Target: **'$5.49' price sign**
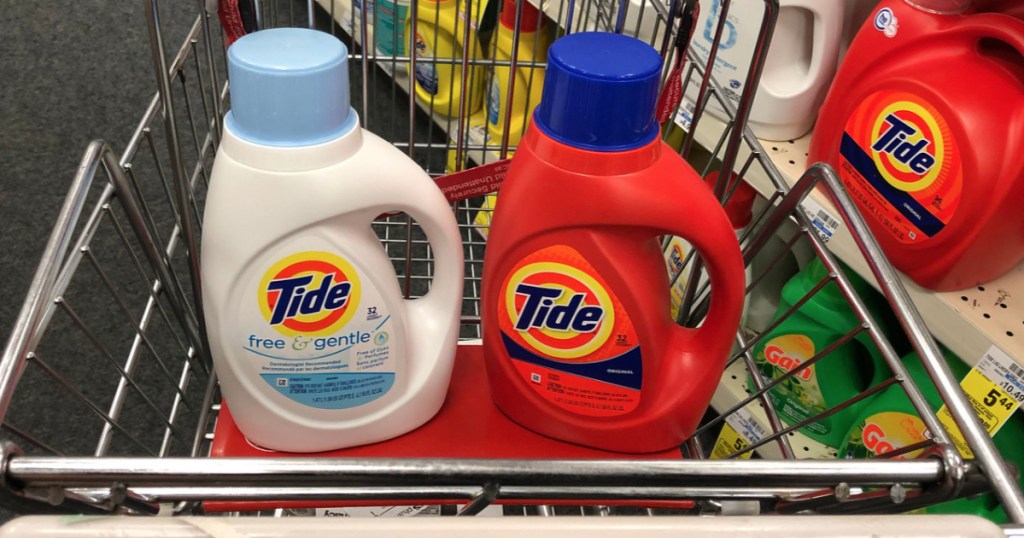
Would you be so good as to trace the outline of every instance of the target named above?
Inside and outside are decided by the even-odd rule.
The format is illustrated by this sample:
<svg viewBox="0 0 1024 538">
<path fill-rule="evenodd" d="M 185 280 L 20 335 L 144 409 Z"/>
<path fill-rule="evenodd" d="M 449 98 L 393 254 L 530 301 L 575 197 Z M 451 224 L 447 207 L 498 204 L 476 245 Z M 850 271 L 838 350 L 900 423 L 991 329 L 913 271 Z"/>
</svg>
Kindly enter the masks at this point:
<svg viewBox="0 0 1024 538">
<path fill-rule="evenodd" d="M 961 387 L 974 407 L 978 417 L 990 436 L 994 436 L 1016 410 L 1024 401 L 1024 368 L 999 349 L 993 346 L 961 382 Z M 952 440 L 964 458 L 974 458 L 973 453 L 968 446 L 945 404 L 937 413 L 938 418 L 947 431 L 951 433 Z"/>
</svg>

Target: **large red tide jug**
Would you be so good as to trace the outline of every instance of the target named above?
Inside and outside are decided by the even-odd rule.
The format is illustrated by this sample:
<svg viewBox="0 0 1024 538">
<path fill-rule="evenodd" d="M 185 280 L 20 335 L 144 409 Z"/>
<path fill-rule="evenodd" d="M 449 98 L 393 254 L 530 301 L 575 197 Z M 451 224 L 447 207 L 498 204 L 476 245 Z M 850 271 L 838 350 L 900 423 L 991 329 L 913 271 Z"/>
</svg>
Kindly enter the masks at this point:
<svg viewBox="0 0 1024 538">
<path fill-rule="evenodd" d="M 887 0 L 880 3 L 858 33 L 822 107 L 810 150 L 810 160 L 832 163 L 892 263 L 920 285 L 938 291 L 960 289 L 986 282 L 1008 271 L 1024 258 L 1024 159 L 1024 123 L 1024 21 L 998 13 L 975 13 L 966 0 Z"/>
<path fill-rule="evenodd" d="M 661 140 L 654 116 L 662 62 L 655 50 L 637 39 L 610 33 L 577 33 L 558 40 L 550 47 L 542 99 L 507 172 L 493 219 L 485 257 L 481 314 L 488 376 L 495 404 L 510 418 L 533 431 L 565 441 L 613 451 L 650 452 L 677 446 L 694 432 L 718 384 L 740 318 L 745 284 L 742 259 L 734 232 L 723 209 L 690 166 Z M 680 328 L 670 316 L 669 287 L 658 237 L 677 234 L 696 247 L 707 265 L 713 292 L 706 320 L 698 329 Z"/>
</svg>

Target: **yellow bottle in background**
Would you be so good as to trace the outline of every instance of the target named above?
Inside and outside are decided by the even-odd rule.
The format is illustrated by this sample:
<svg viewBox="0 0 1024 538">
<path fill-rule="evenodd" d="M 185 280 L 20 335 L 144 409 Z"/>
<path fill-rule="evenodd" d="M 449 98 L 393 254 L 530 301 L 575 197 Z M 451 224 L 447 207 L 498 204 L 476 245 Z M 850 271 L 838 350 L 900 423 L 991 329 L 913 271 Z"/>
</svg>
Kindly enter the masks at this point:
<svg viewBox="0 0 1024 538">
<path fill-rule="evenodd" d="M 446 173 L 449 174 L 468 169 L 484 163 L 488 162 L 485 153 L 482 149 L 467 149 L 471 146 L 477 148 L 483 145 L 489 144 L 486 128 L 486 119 L 482 111 L 468 117 L 468 122 L 464 131 L 464 141 L 461 167 L 457 158 L 457 129 L 453 127 L 450 136 L 449 148 L 447 152 L 446 167 Z"/>
<path fill-rule="evenodd" d="M 517 146 L 535 106 L 540 102 L 545 72 L 543 68 L 532 66 L 545 61 L 548 47 L 551 43 L 551 32 L 537 8 L 526 0 L 518 0 L 522 3 L 515 83 L 510 103 L 508 97 L 511 84 L 510 66 L 495 65 L 489 83 L 487 102 L 488 131 L 494 143 L 500 144 L 506 131 L 506 119 L 509 103 L 512 109 L 508 127 L 508 145 Z M 513 56 L 516 9 L 516 0 L 503 0 L 503 5 L 492 46 L 493 58 L 499 62 L 510 62 Z"/>
<path fill-rule="evenodd" d="M 463 73 L 462 65 L 463 51 L 467 52 L 471 61 L 483 60 L 484 48 L 477 33 L 478 24 L 484 14 L 481 0 L 469 0 L 473 21 L 470 25 L 469 40 L 464 43 L 466 0 L 417 0 L 417 20 L 413 25 L 410 12 L 405 32 L 415 48 L 417 59 L 414 75 L 416 80 L 415 89 L 418 98 L 425 104 L 433 104 L 434 111 L 443 116 L 455 116 L 459 114 L 462 97 Z M 474 65 L 469 68 L 467 86 L 467 114 L 472 114 L 481 109 L 485 74 L 483 65 Z M 432 59 L 442 60 L 435 64 Z"/>
</svg>

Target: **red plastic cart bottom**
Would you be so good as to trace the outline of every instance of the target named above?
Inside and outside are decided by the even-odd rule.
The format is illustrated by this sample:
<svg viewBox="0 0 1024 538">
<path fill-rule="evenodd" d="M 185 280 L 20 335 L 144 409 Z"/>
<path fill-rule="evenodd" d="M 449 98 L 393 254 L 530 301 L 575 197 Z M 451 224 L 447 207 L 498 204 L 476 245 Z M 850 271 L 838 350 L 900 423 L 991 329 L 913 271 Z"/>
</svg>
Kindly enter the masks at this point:
<svg viewBox="0 0 1024 538">
<path fill-rule="evenodd" d="M 448 396 L 439 413 L 425 425 L 400 437 L 374 444 L 326 452 L 301 454 L 270 451 L 251 445 L 236 427 L 226 404 L 222 406 L 215 426 L 211 457 L 284 457 L 393 458 L 450 458 L 575 459 L 579 460 L 616 459 L 671 460 L 682 458 L 678 449 L 646 454 L 626 454 L 603 451 L 557 441 L 534 433 L 511 421 L 493 405 L 485 376 L 482 347 L 478 345 L 459 345 Z M 391 502 L 376 499 L 365 501 L 208 501 L 203 507 L 210 512 L 267 510 L 279 508 L 320 508 L 350 506 L 441 504 L 463 504 L 466 500 L 406 500 Z M 567 503 L 575 505 L 640 505 L 648 507 L 685 509 L 694 506 L 690 501 L 668 500 L 663 501 L 649 500 L 628 502 L 595 500 Z M 535 502 L 517 501 L 513 504 L 560 504 L 545 500 Z"/>
</svg>

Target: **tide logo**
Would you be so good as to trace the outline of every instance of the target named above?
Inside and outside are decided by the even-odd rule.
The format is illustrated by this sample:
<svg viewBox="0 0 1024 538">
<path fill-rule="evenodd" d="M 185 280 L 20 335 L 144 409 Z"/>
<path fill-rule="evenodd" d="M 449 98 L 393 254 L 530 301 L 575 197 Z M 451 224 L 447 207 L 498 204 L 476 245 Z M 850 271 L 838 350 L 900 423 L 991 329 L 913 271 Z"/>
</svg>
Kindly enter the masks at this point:
<svg viewBox="0 0 1024 538">
<path fill-rule="evenodd" d="M 360 289 L 358 278 L 354 268 L 342 258 L 328 252 L 302 252 L 284 258 L 275 263 L 264 275 L 257 291 L 257 301 L 262 314 L 270 326 L 286 336 L 326 336 L 334 333 L 350 321 L 358 308 Z"/>
<path fill-rule="evenodd" d="M 678 274 L 683 270 L 685 257 L 686 255 L 679 244 L 672 242 L 669 258 L 669 262 L 671 267 L 671 273 L 673 276 Z"/>
<path fill-rule="evenodd" d="M 768 344 L 764 352 L 765 358 L 769 363 L 777 366 L 787 372 L 794 370 L 802 364 L 803 360 L 800 358 L 787 353 L 785 349 L 777 345 Z M 795 374 L 797 377 L 806 381 L 810 380 L 813 372 L 811 366 Z"/>
<path fill-rule="evenodd" d="M 878 114 L 871 131 L 871 148 L 873 160 L 878 164 L 879 172 L 888 183 L 905 192 L 916 192 L 929 188 L 940 175 L 946 149 L 940 126 L 934 115 L 919 104 L 908 101 L 898 101 L 887 106 Z"/>
<path fill-rule="evenodd" d="M 508 279 L 504 291 L 504 301 L 508 316 L 514 329 L 528 344 L 547 356 L 568 361 L 585 362 L 584 357 L 599 349 L 608 341 L 615 323 L 614 307 L 608 292 L 590 275 L 572 266 L 554 262 L 538 262 L 524 265 Z"/>
</svg>

